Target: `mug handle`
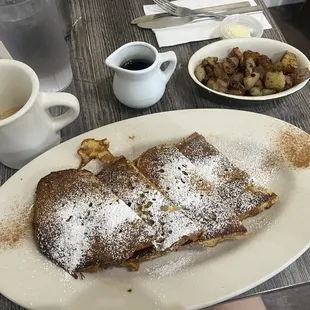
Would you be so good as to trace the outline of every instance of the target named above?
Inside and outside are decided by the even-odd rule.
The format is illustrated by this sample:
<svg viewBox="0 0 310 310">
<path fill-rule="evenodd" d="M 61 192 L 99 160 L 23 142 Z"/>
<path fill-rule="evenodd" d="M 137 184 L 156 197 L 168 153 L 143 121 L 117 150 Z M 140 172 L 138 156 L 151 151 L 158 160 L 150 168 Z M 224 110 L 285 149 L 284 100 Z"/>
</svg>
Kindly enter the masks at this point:
<svg viewBox="0 0 310 310">
<path fill-rule="evenodd" d="M 165 82 L 167 83 L 175 70 L 177 63 L 177 59 L 176 55 L 173 51 L 169 51 L 164 53 L 159 53 L 158 56 L 159 60 L 158 65 L 159 70 L 162 74 L 162 76 Z M 163 63 L 166 63 L 164 62 L 169 62 L 169 63 L 168 67 L 164 70 L 163 70 L 160 68 Z"/>
<path fill-rule="evenodd" d="M 79 102 L 77 98 L 71 94 L 67 93 L 49 93 L 43 92 L 41 94 L 43 107 L 45 111 L 51 118 L 52 122 L 55 132 L 59 131 L 74 121 L 78 116 L 80 111 L 80 107 Z M 70 108 L 66 112 L 61 115 L 54 117 L 53 118 L 47 110 L 52 107 L 56 107 L 57 106 L 64 106 Z"/>
</svg>

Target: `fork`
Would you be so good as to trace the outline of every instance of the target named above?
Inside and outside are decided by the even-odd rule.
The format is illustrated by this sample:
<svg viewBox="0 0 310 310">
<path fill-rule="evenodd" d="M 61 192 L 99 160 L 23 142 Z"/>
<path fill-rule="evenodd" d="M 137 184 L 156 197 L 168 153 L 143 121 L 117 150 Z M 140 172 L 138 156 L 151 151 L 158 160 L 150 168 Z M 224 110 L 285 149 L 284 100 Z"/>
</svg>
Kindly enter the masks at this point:
<svg viewBox="0 0 310 310">
<path fill-rule="evenodd" d="M 183 17 L 190 15 L 201 15 L 211 17 L 213 17 L 217 19 L 222 19 L 226 17 L 226 15 L 222 14 L 207 12 L 198 9 L 194 10 L 184 7 L 178 6 L 172 3 L 167 0 L 154 0 L 154 4 L 155 2 L 160 8 L 174 16 Z"/>
</svg>

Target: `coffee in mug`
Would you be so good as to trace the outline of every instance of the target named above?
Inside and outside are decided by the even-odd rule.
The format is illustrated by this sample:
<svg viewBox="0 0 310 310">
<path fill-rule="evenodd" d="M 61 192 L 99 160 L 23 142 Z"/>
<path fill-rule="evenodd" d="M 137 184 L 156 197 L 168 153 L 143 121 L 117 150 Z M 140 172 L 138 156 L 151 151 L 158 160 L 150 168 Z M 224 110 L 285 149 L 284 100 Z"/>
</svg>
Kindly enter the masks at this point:
<svg viewBox="0 0 310 310">
<path fill-rule="evenodd" d="M 23 106 L 23 105 L 21 106 L 13 107 L 3 112 L 0 112 L 0 120 L 6 119 L 7 118 L 11 116 L 21 109 Z"/>
</svg>

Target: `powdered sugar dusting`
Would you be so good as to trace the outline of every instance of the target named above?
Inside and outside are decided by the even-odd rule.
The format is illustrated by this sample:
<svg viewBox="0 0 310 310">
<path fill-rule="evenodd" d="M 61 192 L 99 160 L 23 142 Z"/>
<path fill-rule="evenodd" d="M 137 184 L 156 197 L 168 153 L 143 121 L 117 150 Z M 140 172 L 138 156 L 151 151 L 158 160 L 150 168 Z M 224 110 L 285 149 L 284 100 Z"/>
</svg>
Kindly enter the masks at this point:
<svg viewBox="0 0 310 310">
<path fill-rule="evenodd" d="M 79 182 L 78 187 L 69 183 L 65 183 L 66 189 L 65 193 L 61 195 L 61 198 L 53 201 L 48 200 L 46 205 L 42 212 L 50 211 L 49 208 L 51 203 L 53 212 L 44 217 L 40 217 L 37 237 L 40 249 L 49 256 L 55 262 L 73 275 L 77 270 L 101 263 L 113 263 L 122 261 L 130 257 L 136 248 L 140 248 L 144 243 L 148 244 L 153 238 L 154 233 L 152 229 L 141 220 L 136 213 L 126 206 L 124 202 L 120 200 L 109 191 L 103 188 L 99 181 L 88 187 Z M 92 175 L 86 171 L 80 172 L 75 171 L 76 174 L 83 173 L 83 177 L 88 176 Z M 51 190 L 54 183 L 49 184 Z M 73 181 L 71 176 L 69 181 Z M 39 199 L 45 198 L 41 196 Z"/>
<path fill-rule="evenodd" d="M 204 157 L 196 158 L 196 160 L 195 161 L 191 160 L 191 162 L 195 164 L 197 172 L 203 179 L 213 183 L 219 181 L 218 178 L 219 167 L 223 166 L 224 162 L 224 158 L 218 155 L 207 158 L 209 159 L 208 160 L 208 164 L 205 164 L 206 159 L 205 161 Z"/>
<path fill-rule="evenodd" d="M 206 140 L 202 135 L 194 134 L 182 142 L 179 146 L 180 151 L 195 165 L 197 173 L 202 179 L 213 184 L 214 189 L 211 194 L 213 198 L 224 203 L 235 211 L 237 215 L 245 216 L 250 213 L 255 211 L 262 204 L 266 203 L 270 200 L 271 194 L 269 193 L 264 194 L 264 192 L 256 187 L 251 190 L 254 183 L 246 172 L 241 170 L 231 163 L 228 159 L 209 143 Z M 252 162 L 254 161 L 248 160 L 247 161 Z"/>
<path fill-rule="evenodd" d="M 195 260 L 197 256 L 196 253 L 192 252 L 181 252 L 183 253 L 178 253 L 175 257 L 164 263 L 160 262 L 156 264 L 155 264 L 151 267 L 145 269 L 145 270 L 150 276 L 155 277 L 158 279 L 168 277 L 177 273 L 186 271 L 188 270 L 188 266 Z"/>
<path fill-rule="evenodd" d="M 204 238 L 211 239 L 238 232 L 244 232 L 245 230 L 236 215 L 223 205 L 218 197 L 214 197 L 210 194 L 212 191 L 212 184 L 204 181 L 197 173 L 196 167 L 174 146 L 164 146 L 151 149 L 142 155 L 138 163 L 139 167 L 175 204 L 180 206 L 185 215 L 201 226 L 204 230 Z"/>
<path fill-rule="evenodd" d="M 114 192 L 119 197 L 147 223 L 156 231 L 157 237 L 154 242 L 155 251 L 165 251 L 177 248 L 189 238 L 200 233 L 200 228 L 188 218 L 176 207 L 161 194 L 132 164 L 123 157 L 104 167 L 97 177 Z M 181 240 L 184 236 L 187 239 Z"/>
<path fill-rule="evenodd" d="M 251 177 L 251 179 L 257 186 L 265 188 L 269 186 L 273 178 L 277 173 L 284 165 L 283 159 L 281 157 L 277 152 L 273 151 L 273 145 L 268 146 L 270 147 L 258 145 L 242 139 L 237 139 L 233 141 L 228 140 L 224 139 L 220 139 L 216 144 L 220 151 L 227 155 L 231 161 L 237 166 L 247 172 Z"/>
<path fill-rule="evenodd" d="M 63 266 L 71 273 L 81 265 L 86 252 L 91 249 L 91 244 L 89 238 L 85 236 L 85 232 L 90 229 L 85 224 L 81 225 L 81 219 L 85 217 L 85 201 L 78 201 L 76 204 L 69 200 L 69 202 L 67 201 L 60 201 L 60 205 L 65 205 L 65 208 L 59 209 L 55 215 L 54 219 L 59 226 L 59 235 L 54 244 L 54 249 L 51 253 L 52 260 L 61 261 L 61 265 Z M 76 208 L 75 212 L 72 210 Z M 87 207 L 88 209 L 88 205 L 86 201 Z"/>
</svg>

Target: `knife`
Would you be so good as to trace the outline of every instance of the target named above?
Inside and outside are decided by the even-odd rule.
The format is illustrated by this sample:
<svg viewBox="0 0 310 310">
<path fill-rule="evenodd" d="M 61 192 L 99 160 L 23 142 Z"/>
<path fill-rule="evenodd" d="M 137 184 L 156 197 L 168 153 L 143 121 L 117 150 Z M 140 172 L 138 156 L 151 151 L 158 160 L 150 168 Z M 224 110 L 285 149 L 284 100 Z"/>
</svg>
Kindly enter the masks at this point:
<svg viewBox="0 0 310 310">
<path fill-rule="evenodd" d="M 157 29 L 173 27 L 184 25 L 189 23 L 201 21 L 210 19 L 214 19 L 212 17 L 208 17 L 206 12 L 206 17 L 192 15 L 181 17 L 172 16 L 164 17 L 151 21 L 140 23 L 137 25 L 141 28 L 148 29 Z M 258 5 L 257 6 L 253 6 L 245 8 L 241 8 L 232 10 L 223 14 L 227 15 L 238 14 L 256 12 L 263 12 L 263 10 L 262 6 Z"/>
<path fill-rule="evenodd" d="M 250 3 L 247 1 L 243 1 L 245 2 L 240 2 L 236 3 L 221 5 L 209 7 L 199 9 L 199 10 L 203 10 L 205 12 L 210 12 L 214 11 L 223 10 L 233 9 L 245 7 L 250 7 Z M 140 17 L 137 18 L 131 21 L 131 24 L 138 24 L 140 23 L 152 21 L 159 18 L 165 17 L 169 17 L 172 15 L 168 13 L 160 13 L 158 14 L 148 15 Z"/>
</svg>

